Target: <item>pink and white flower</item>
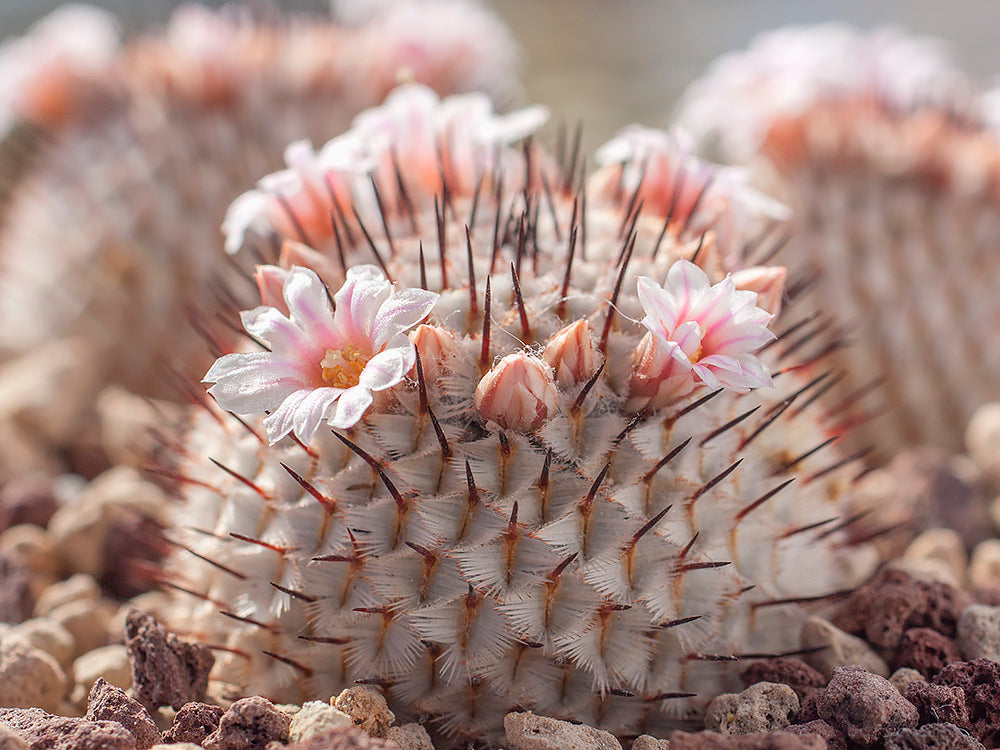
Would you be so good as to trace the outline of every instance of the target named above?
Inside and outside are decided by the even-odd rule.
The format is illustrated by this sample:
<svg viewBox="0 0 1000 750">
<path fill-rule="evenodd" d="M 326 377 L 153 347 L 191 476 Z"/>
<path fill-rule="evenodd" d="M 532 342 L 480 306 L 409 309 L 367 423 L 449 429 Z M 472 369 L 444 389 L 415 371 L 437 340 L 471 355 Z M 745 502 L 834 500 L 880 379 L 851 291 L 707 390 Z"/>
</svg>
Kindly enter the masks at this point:
<svg viewBox="0 0 1000 750">
<path fill-rule="evenodd" d="M 429 314 L 439 295 L 419 289 L 397 290 L 374 265 L 350 267 L 345 283 L 334 296 L 335 310 L 331 310 L 326 288 L 316 274 L 307 268 L 293 267 L 285 278 L 282 295 L 289 314 L 267 305 L 241 314 L 244 330 L 270 347 L 270 351 L 227 354 L 215 362 L 203 381 L 214 384 L 209 390 L 222 408 L 244 416 L 269 412 L 263 423 L 272 444 L 292 432 L 302 441 L 309 441 L 324 419 L 333 427 L 345 429 L 357 424 L 373 401 L 372 392 L 385 390 L 401 382 L 415 362 L 414 347 L 406 332 Z"/>
<path fill-rule="evenodd" d="M 630 406 L 636 410 L 647 405 L 658 408 L 685 398 L 703 387 L 724 388 L 738 392 L 772 385 L 771 375 L 756 351 L 775 336 L 767 327 L 773 316 L 757 306 L 757 293 L 737 289 L 730 276 L 712 286 L 705 272 L 687 260 L 679 260 L 669 270 L 665 286 L 661 286 L 648 277 L 638 278 L 638 296 L 646 315 L 641 322 L 649 331 L 637 349 L 630 385 Z"/>
</svg>

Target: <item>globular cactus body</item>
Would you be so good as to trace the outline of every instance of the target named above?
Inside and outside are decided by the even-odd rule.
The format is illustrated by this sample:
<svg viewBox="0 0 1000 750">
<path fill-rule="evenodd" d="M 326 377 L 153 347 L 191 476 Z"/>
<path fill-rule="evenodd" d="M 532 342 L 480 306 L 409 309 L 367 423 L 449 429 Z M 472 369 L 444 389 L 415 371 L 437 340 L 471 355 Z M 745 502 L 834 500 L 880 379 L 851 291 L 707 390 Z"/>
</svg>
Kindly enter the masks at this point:
<svg viewBox="0 0 1000 750">
<path fill-rule="evenodd" d="M 642 212 L 641 199 L 604 190 L 624 167 L 608 166 L 584 189 L 534 146 L 520 152 L 504 148 L 537 113 L 479 117 L 472 135 L 448 115 L 470 104 L 454 98 L 424 111 L 427 139 L 367 153 L 373 179 L 332 168 L 320 173 L 332 186 L 323 236 L 315 223 L 311 249 L 295 244 L 298 198 L 308 198 L 309 170 L 280 198 L 243 200 L 231 228 L 238 236 L 288 232 L 280 266 L 258 270 L 265 306 L 243 315 L 244 327 L 267 348 L 226 355 L 205 376 L 221 406 L 248 415 L 239 421 L 211 407 L 192 418 L 170 470 L 181 485 L 171 582 L 180 591 L 172 625 L 221 647 L 218 677 L 279 699 L 325 698 L 357 680 L 382 687 L 399 714 L 430 717 L 447 736 L 488 742 L 497 739 L 504 713 L 518 706 L 631 734 L 693 715 L 733 680 L 732 660 L 795 650 L 802 598 L 822 599 L 856 582 L 874 562 L 867 546 L 848 543 L 841 512 L 859 466 L 837 450 L 836 416 L 825 413 L 822 369 L 797 363 L 787 337 L 769 335 L 759 297 L 724 277 L 734 253 L 712 233 L 743 199 L 735 187 L 669 215 L 669 204 Z M 366 123 L 412 122 L 410 107 L 427 94 L 411 88 L 346 135 L 371 148 Z M 656 146 L 694 172 L 703 167 L 665 139 Z M 766 288 L 781 276 L 750 269 L 750 283 Z M 473 147 L 464 159 L 449 151 L 446 134 Z M 643 184 L 658 195 L 676 170 Z M 329 284 L 337 310 L 331 313 L 319 276 Z M 409 342 L 379 343 L 410 327 Z M 437 170 L 418 169 L 437 150 Z"/>
<path fill-rule="evenodd" d="M 1000 304 L 992 290 L 1000 273 L 994 249 L 1000 237 L 997 184 L 999 145 L 994 134 L 980 122 L 974 85 L 932 41 L 886 32 L 860 34 L 839 26 L 781 30 L 760 38 L 747 52 L 726 56 L 689 90 L 679 117 L 700 138 L 703 148 L 725 161 L 751 164 L 758 183 L 768 185 L 793 208 L 787 245 L 775 259 L 788 266 L 790 276 L 809 278 L 811 303 L 816 309 L 835 312 L 851 344 L 836 354 L 841 398 L 856 399 L 878 383 L 885 412 L 865 427 L 866 436 L 887 459 L 897 447 L 925 443 L 959 449 L 966 424 L 977 406 L 1000 396 L 1000 359 L 993 347 L 981 344 L 997 336 Z"/>
</svg>

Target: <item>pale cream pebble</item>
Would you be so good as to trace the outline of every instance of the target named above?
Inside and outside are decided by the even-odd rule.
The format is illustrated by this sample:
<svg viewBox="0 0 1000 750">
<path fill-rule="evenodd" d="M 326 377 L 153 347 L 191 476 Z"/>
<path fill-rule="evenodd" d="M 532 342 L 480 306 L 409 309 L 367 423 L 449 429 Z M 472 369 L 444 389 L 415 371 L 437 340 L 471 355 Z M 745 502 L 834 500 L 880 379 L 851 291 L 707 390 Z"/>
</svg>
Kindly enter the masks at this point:
<svg viewBox="0 0 1000 750">
<path fill-rule="evenodd" d="M 167 744 L 158 744 L 149 748 L 149 750 L 202 750 L 202 746 L 192 743 L 183 742 L 185 743 Z"/>
<path fill-rule="evenodd" d="M 899 692 L 903 694 L 910 683 L 916 681 L 926 681 L 926 678 L 918 671 L 914 669 L 905 667 L 896 670 L 888 679 Z"/>
<path fill-rule="evenodd" d="M 801 632 L 801 645 L 803 649 L 817 649 L 806 654 L 803 658 L 811 666 L 828 678 L 832 677 L 834 668 L 849 665 L 858 665 L 879 676 L 886 677 L 890 674 L 887 664 L 866 642 L 841 630 L 822 618 L 811 616 L 804 621 Z"/>
<path fill-rule="evenodd" d="M 970 419 L 966 430 L 965 439 L 967 449 L 970 456 L 994 485 L 1000 484 L 1000 402 L 992 402 L 979 407 Z"/>
<path fill-rule="evenodd" d="M 169 706 L 163 706 L 150 713 L 150 715 L 160 731 L 165 732 L 171 728 L 174 722 L 177 711 Z M 171 747 L 178 747 L 178 745 L 171 745 Z"/>
<path fill-rule="evenodd" d="M 916 558 L 908 559 L 900 558 L 889 563 L 886 567 L 890 569 L 903 571 L 920 580 L 930 583 L 943 583 L 956 588 L 961 588 L 961 578 L 957 577 L 952 569 L 944 560 L 925 558 Z"/>
<path fill-rule="evenodd" d="M 57 660 L 64 670 L 68 669 L 73 661 L 76 645 L 72 634 L 60 623 L 48 617 L 34 617 L 19 624 L 11 630 L 10 637 L 28 644 L 47 653 Z"/>
<path fill-rule="evenodd" d="M 631 750 L 669 750 L 669 741 L 664 739 L 657 739 L 649 735 L 641 735 L 632 743 Z"/>
<path fill-rule="evenodd" d="M 1000 608 L 981 604 L 973 604 L 964 609 L 958 619 L 956 642 L 963 657 L 967 660 L 984 658 L 994 661 L 1000 660 Z"/>
<path fill-rule="evenodd" d="M 777 731 L 789 726 L 799 711 L 800 705 L 796 693 L 787 685 L 768 682 L 757 682 L 739 693 L 722 694 L 714 698 L 707 708 L 704 723 L 705 729 L 727 735 L 738 735 Z"/>
<path fill-rule="evenodd" d="M 970 588 L 987 588 L 1000 586 L 1000 539 L 989 539 L 979 543 L 973 550 L 967 572 Z"/>
<path fill-rule="evenodd" d="M 960 534 L 955 530 L 943 528 L 932 528 L 924 531 L 913 540 L 907 548 L 903 555 L 903 560 L 907 562 L 923 562 L 927 561 L 943 563 L 951 573 L 951 577 L 959 584 L 963 583 L 969 560 L 965 546 Z"/>
<path fill-rule="evenodd" d="M 505 734 L 509 750 L 622 750 L 622 746 L 614 736 L 607 732 L 587 726 L 536 715 L 530 712 L 506 714 L 504 721 Z"/>
<path fill-rule="evenodd" d="M 290 717 L 293 717 L 302 710 L 302 706 L 294 704 L 274 704 L 277 709 Z"/>
<path fill-rule="evenodd" d="M 304 741 L 338 727 L 345 726 L 353 726 L 354 720 L 351 716 L 323 701 L 311 701 L 305 703 L 292 717 L 289 733 L 291 741 L 296 742 Z"/>
<path fill-rule="evenodd" d="M 29 748 L 20 737 L 11 730 L 0 724 L 0 750 L 29 750 Z"/>
<path fill-rule="evenodd" d="M 48 616 L 56 609 L 66 604 L 81 601 L 97 601 L 101 595 L 100 587 L 92 576 L 81 574 L 76 574 L 65 580 L 56 583 L 46 588 L 39 597 L 35 606 L 35 616 Z"/>
<path fill-rule="evenodd" d="M 66 693 L 68 680 L 57 661 L 45 652 L 22 643 L 5 641 L 0 643 L 0 707 L 40 708 L 51 713 L 57 711 Z"/>
<path fill-rule="evenodd" d="M 335 698 L 331 699 L 331 704 L 337 709 L 350 716 L 354 725 L 374 737 L 385 738 L 388 727 L 394 723 L 396 717 L 389 709 L 386 701 L 383 695 L 368 687 L 352 687 L 343 691 Z"/>
<path fill-rule="evenodd" d="M 29 582 L 33 599 L 37 600 L 43 591 L 59 579 L 60 570 L 59 557 L 54 540 L 46 530 L 33 524 L 19 524 L 5 530 L 0 536 L 0 551 L 18 563 L 29 572 Z"/>
<path fill-rule="evenodd" d="M 108 645 L 109 638 L 108 625 L 113 612 L 104 601 L 80 600 L 61 605 L 47 615 L 69 631 L 74 638 L 75 646 L 74 656 L 77 657 L 102 646 Z"/>
<path fill-rule="evenodd" d="M 84 654 L 75 660 L 73 664 L 73 674 L 77 687 L 82 687 L 87 694 L 98 678 L 102 677 L 109 683 L 126 691 L 132 687 L 132 679 L 131 668 L 126 647 L 120 644 L 115 644 L 95 649 Z"/>
<path fill-rule="evenodd" d="M 169 505 L 162 490 L 146 480 L 136 471 L 126 466 L 116 466 L 100 475 L 87 485 L 72 504 L 62 507 L 51 519 L 48 529 L 55 539 L 66 567 L 72 571 L 100 577 L 105 571 L 104 552 L 108 531 L 113 521 L 128 514 L 140 513 L 158 518 Z"/>
<path fill-rule="evenodd" d="M 387 734 L 387 739 L 397 744 L 403 750 L 435 750 L 430 737 L 426 730 L 422 725 L 415 723 L 409 723 L 405 725 L 389 727 Z"/>
</svg>

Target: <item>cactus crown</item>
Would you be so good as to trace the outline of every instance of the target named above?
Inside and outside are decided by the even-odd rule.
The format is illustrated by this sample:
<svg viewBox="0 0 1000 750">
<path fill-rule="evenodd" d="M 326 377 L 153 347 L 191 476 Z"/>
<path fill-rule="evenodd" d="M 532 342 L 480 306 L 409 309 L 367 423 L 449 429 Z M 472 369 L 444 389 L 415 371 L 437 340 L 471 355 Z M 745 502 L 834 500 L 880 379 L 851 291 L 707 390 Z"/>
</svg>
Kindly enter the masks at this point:
<svg viewBox="0 0 1000 750">
<path fill-rule="evenodd" d="M 533 144 L 508 146 L 540 125 L 540 109 L 495 117 L 479 97 L 438 100 L 423 89 L 407 86 L 318 153 L 302 147 L 288 169 L 233 205 L 230 249 L 283 239 L 277 262 L 256 273 L 264 305 L 242 319 L 258 349 L 223 356 L 206 377 L 220 406 L 243 415 L 230 420 L 211 407 L 191 422 L 175 465 L 183 488 L 174 584 L 187 593 L 174 623 L 228 649 L 220 664 L 225 678 L 271 696 L 324 697 L 355 680 L 379 685 L 400 712 L 431 717 L 450 736 L 491 740 L 506 711 L 518 706 L 602 725 L 624 736 L 692 713 L 730 683 L 729 661 L 788 650 L 801 598 L 822 598 L 853 583 L 872 561 L 864 545 L 850 544 L 840 512 L 858 466 L 837 450 L 838 433 L 823 403 L 822 349 L 796 360 L 813 342 L 795 336 L 795 324 L 769 331 L 784 275 L 767 268 L 740 268 L 739 242 L 762 217 L 752 192 L 725 173 L 685 189 L 685 176 L 710 173 L 666 136 L 585 178 L 574 148 L 553 160 Z"/>
</svg>

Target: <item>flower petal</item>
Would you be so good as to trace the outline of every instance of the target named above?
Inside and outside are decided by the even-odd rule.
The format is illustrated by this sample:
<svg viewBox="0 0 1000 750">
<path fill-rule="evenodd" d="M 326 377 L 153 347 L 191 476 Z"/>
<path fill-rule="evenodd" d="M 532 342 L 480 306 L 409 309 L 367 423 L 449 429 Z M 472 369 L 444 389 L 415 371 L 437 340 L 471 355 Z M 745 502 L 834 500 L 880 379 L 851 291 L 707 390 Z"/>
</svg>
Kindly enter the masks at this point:
<svg viewBox="0 0 1000 750">
<path fill-rule="evenodd" d="M 294 265 L 289 272 L 284 285 L 283 296 L 292 320 L 301 330 L 306 331 L 312 340 L 326 347 L 338 343 L 334 334 L 334 318 L 330 306 L 326 288 L 319 276 L 310 269 Z"/>
<path fill-rule="evenodd" d="M 331 408 L 344 391 L 341 389 L 324 387 L 312 390 L 298 405 L 294 411 L 293 420 L 295 434 L 302 442 L 309 443 L 322 421 L 327 415 Z"/>
<path fill-rule="evenodd" d="M 267 433 L 270 444 L 274 444 L 291 432 L 295 425 L 295 415 L 296 411 L 314 389 L 305 388 L 297 390 L 289 394 L 273 412 L 262 421 Z"/>
<path fill-rule="evenodd" d="M 391 339 L 415 326 L 429 314 L 439 297 L 437 293 L 420 289 L 410 288 L 392 294 L 380 307 L 373 321 L 371 332 L 372 351 L 379 351 L 383 345 Z"/>
<path fill-rule="evenodd" d="M 335 413 L 327 420 L 329 425 L 336 428 L 345 429 L 352 427 L 363 417 L 364 413 L 371 404 L 373 400 L 370 390 L 360 385 L 344 391 L 337 400 Z"/>
<path fill-rule="evenodd" d="M 223 409 L 239 414 L 252 414 L 276 408 L 287 395 L 303 385 L 295 365 L 265 352 L 227 354 L 216 361 L 205 376 L 204 383 L 216 383 L 209 391 Z"/>
</svg>

